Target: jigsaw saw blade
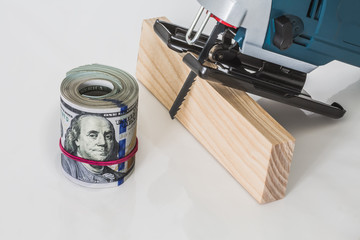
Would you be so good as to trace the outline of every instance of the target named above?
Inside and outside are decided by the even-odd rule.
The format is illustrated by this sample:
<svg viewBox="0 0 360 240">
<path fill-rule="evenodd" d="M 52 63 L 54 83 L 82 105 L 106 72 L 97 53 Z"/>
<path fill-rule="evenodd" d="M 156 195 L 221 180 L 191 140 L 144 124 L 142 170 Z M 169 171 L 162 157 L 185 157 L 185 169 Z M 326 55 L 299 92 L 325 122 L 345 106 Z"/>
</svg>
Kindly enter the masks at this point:
<svg viewBox="0 0 360 240">
<path fill-rule="evenodd" d="M 173 120 L 183 102 L 193 83 L 194 82 L 197 75 L 192 71 L 191 71 L 188 76 L 184 83 L 173 104 L 169 111 L 169 114 Z M 218 21 L 211 33 L 204 47 L 200 53 L 198 57 L 198 60 L 202 65 L 208 57 L 211 49 L 215 43 L 219 34 L 223 32 L 224 32 L 227 27 L 220 23 Z"/>
</svg>

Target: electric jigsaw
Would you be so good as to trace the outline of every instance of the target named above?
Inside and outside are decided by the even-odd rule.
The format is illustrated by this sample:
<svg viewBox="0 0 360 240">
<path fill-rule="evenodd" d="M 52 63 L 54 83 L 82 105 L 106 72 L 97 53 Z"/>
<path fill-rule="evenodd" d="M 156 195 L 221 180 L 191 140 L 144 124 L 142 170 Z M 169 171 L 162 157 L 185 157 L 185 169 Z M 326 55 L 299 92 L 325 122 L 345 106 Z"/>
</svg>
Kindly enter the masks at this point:
<svg viewBox="0 0 360 240">
<path fill-rule="evenodd" d="M 342 106 L 335 102 L 330 105 L 313 99 L 303 89 L 308 73 L 320 66 L 336 60 L 360 67 L 360 19 L 357 15 L 360 11 L 360 0 L 207 0 L 197 0 L 201 6 L 190 28 L 184 28 L 170 23 L 157 20 L 154 26 L 154 30 L 170 49 L 183 53 L 188 52 L 182 60 L 192 69 L 169 112 L 171 117 L 174 118 L 197 75 L 208 81 L 218 82 L 224 85 L 330 117 L 335 118 L 341 118 L 346 112 Z M 206 35 L 202 32 L 211 16 L 217 21 L 210 35 Z M 194 30 L 202 16 L 203 20 L 198 30 Z M 209 67 L 206 61 L 214 63 L 216 67 Z"/>
</svg>

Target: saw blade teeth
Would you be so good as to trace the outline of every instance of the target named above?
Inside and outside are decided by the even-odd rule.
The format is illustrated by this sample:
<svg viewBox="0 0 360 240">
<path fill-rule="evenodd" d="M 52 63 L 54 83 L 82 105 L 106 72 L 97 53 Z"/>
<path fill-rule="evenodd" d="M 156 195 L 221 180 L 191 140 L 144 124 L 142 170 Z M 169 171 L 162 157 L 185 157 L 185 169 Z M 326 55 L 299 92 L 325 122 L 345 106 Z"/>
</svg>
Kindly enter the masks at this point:
<svg viewBox="0 0 360 240">
<path fill-rule="evenodd" d="M 193 72 L 191 71 L 188 76 L 183 85 L 174 102 L 169 112 L 172 119 L 174 119 L 175 115 L 176 115 L 180 108 L 180 107 L 185 99 L 185 98 L 190 90 L 191 87 L 194 82 L 197 75 Z"/>
</svg>

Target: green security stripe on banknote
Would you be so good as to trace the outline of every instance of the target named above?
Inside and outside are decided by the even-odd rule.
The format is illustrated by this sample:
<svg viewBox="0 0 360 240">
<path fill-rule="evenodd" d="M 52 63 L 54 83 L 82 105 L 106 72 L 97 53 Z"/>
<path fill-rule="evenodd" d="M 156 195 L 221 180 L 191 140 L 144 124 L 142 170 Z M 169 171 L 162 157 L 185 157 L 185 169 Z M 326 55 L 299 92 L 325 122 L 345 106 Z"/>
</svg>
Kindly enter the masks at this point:
<svg viewBox="0 0 360 240">
<path fill-rule="evenodd" d="M 98 161 L 109 161 L 121 158 L 129 154 L 136 144 L 136 130 L 138 95 L 138 86 L 136 81 L 130 74 L 118 69 L 101 65 L 88 65 L 71 70 L 68 72 L 66 77 L 61 84 L 60 108 L 61 112 L 61 144 L 67 152 L 78 157 Z M 117 186 L 123 183 L 134 169 L 135 157 L 133 157 L 124 163 L 107 166 L 97 166 L 79 162 L 69 158 L 61 153 L 61 159 L 63 170 L 67 177 L 75 182 L 85 186 L 94 187 L 104 187 Z"/>
</svg>

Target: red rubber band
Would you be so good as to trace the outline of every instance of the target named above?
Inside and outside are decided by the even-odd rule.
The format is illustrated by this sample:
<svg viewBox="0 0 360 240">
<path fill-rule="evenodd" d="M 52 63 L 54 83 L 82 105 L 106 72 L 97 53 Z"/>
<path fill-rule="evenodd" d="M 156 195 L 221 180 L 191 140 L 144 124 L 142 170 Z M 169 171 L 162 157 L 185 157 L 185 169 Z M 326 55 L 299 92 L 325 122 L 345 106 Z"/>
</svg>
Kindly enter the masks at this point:
<svg viewBox="0 0 360 240">
<path fill-rule="evenodd" d="M 67 152 L 63 147 L 61 143 L 61 139 L 60 138 L 59 144 L 60 148 L 64 155 L 76 161 L 93 165 L 100 166 L 108 166 L 118 164 L 125 162 L 131 158 L 135 155 L 138 149 L 138 140 L 136 137 L 136 142 L 135 146 L 131 152 L 126 156 L 122 158 L 116 160 L 108 161 L 104 162 L 91 160 L 82 158 L 77 156 L 75 156 Z"/>
</svg>

